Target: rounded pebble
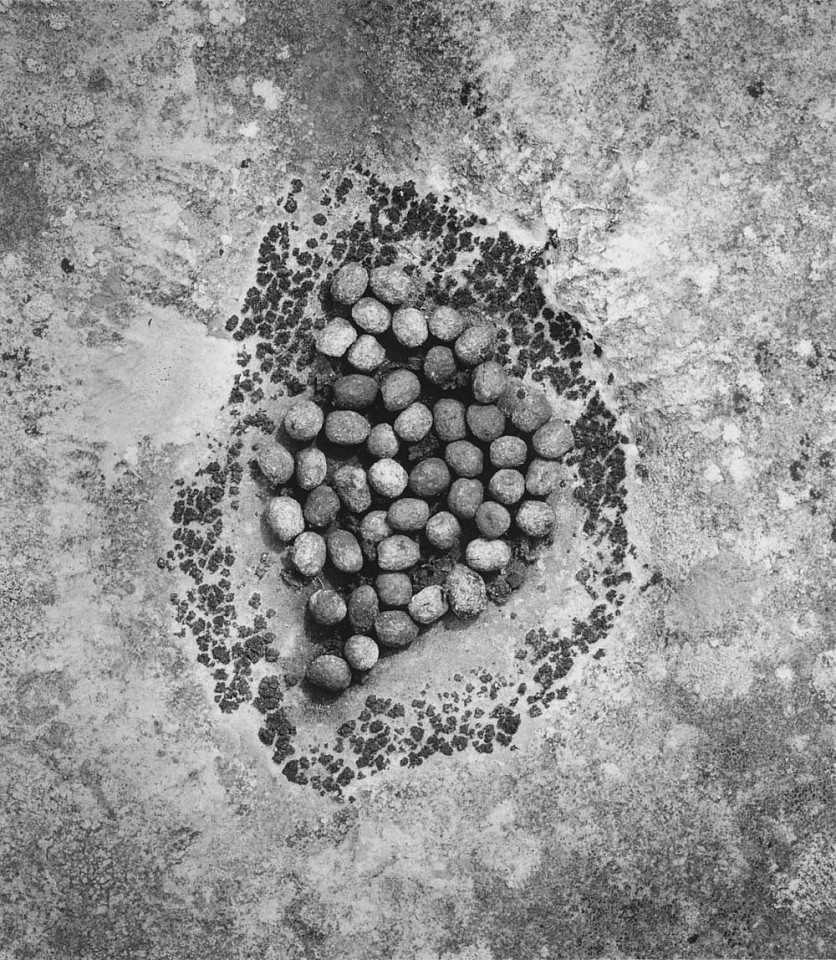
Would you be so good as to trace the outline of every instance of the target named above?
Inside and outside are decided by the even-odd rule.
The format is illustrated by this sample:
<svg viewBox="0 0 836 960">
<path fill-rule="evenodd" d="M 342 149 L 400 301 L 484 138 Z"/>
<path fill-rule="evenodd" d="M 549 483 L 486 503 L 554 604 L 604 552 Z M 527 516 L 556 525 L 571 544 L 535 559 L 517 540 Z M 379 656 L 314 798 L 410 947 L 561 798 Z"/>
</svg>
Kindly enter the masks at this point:
<svg viewBox="0 0 836 960">
<path fill-rule="evenodd" d="M 433 336 L 439 340 L 446 342 L 453 341 L 462 334 L 468 325 L 467 320 L 456 310 L 448 306 L 440 306 L 433 311 L 428 320 L 428 327 Z"/>
<path fill-rule="evenodd" d="M 439 439 L 443 442 L 450 442 L 466 438 L 467 433 L 464 404 L 457 400 L 450 398 L 444 398 L 437 401 L 433 410 L 435 431 Z"/>
<path fill-rule="evenodd" d="M 312 526 L 318 528 L 327 527 L 336 517 L 339 511 L 340 502 L 338 496 L 330 486 L 320 485 L 309 494 L 304 507 L 304 519 Z"/>
<path fill-rule="evenodd" d="M 405 272 L 394 266 L 382 266 L 373 269 L 370 274 L 370 285 L 375 296 L 386 303 L 396 306 L 406 301 L 410 296 L 412 285 L 410 278 Z"/>
<path fill-rule="evenodd" d="M 364 333 L 349 349 L 346 355 L 348 362 L 356 369 L 364 373 L 374 372 L 382 363 L 385 358 L 385 350 L 376 338 Z"/>
<path fill-rule="evenodd" d="M 412 597 L 412 585 L 409 576 L 403 573 L 382 573 L 376 578 L 375 588 L 381 604 L 387 607 L 406 607 Z"/>
<path fill-rule="evenodd" d="M 292 545 L 290 555 L 291 563 L 302 576 L 311 577 L 318 575 L 323 569 L 326 559 L 326 542 L 318 533 L 307 531 L 298 535 Z"/>
<path fill-rule="evenodd" d="M 401 411 L 417 400 L 421 391 L 420 380 L 411 370 L 399 369 L 386 374 L 381 384 L 381 395 L 385 409 L 390 412 Z"/>
<path fill-rule="evenodd" d="M 283 484 L 290 480 L 294 470 L 294 458 L 283 446 L 272 440 L 266 438 L 260 445 L 257 455 L 257 462 L 261 473 L 269 482 L 275 485 Z"/>
<path fill-rule="evenodd" d="M 502 395 L 497 401 L 498 405 L 520 432 L 532 433 L 549 421 L 552 415 L 551 406 L 545 393 L 541 388 L 526 384 L 517 377 L 508 381 Z"/>
<path fill-rule="evenodd" d="M 450 487 L 451 478 L 449 470 L 443 459 L 432 457 L 419 462 L 412 470 L 409 476 L 409 488 L 416 496 L 431 498 L 441 494 Z"/>
<path fill-rule="evenodd" d="M 521 466 L 528 458 L 528 446 L 522 438 L 513 436 L 502 436 L 493 441 L 490 446 L 490 460 L 492 465 L 498 469 Z"/>
<path fill-rule="evenodd" d="M 394 423 L 395 433 L 402 439 L 411 443 L 417 442 L 425 437 L 432 427 L 433 416 L 430 410 L 422 403 L 415 403 L 411 404 L 399 414 Z"/>
<path fill-rule="evenodd" d="M 476 538 L 467 545 L 465 556 L 467 564 L 474 570 L 481 573 L 487 573 L 499 571 L 511 561 L 511 547 L 505 540 L 497 539 Z"/>
<path fill-rule="evenodd" d="M 467 409 L 466 418 L 467 424 L 472 434 L 482 442 L 491 443 L 505 433 L 505 416 L 496 405 L 480 405 L 472 404 Z"/>
<path fill-rule="evenodd" d="M 331 321 L 315 334 L 316 346 L 319 352 L 326 356 L 337 358 L 344 356 L 349 347 L 356 341 L 358 334 L 354 326 L 348 321 L 342 318 L 338 318 Z"/>
<path fill-rule="evenodd" d="M 329 413 L 325 421 L 325 436 L 333 443 L 344 446 L 359 444 L 366 440 L 369 435 L 371 428 L 368 420 L 358 412 L 349 410 L 337 410 Z"/>
<path fill-rule="evenodd" d="M 318 624 L 325 626 L 331 626 L 343 621 L 347 613 L 346 604 L 337 592 L 328 588 L 322 588 L 315 591 L 309 598 L 308 607 L 312 617 Z"/>
<path fill-rule="evenodd" d="M 381 541 L 378 547 L 378 564 L 381 570 L 388 572 L 396 572 L 406 570 L 415 565 L 420 559 L 420 548 L 417 542 L 404 535 L 395 534 Z"/>
<path fill-rule="evenodd" d="M 455 341 L 454 350 L 457 360 L 466 366 L 475 366 L 487 360 L 493 354 L 497 332 L 493 324 L 487 323 L 480 323 L 466 329 Z"/>
<path fill-rule="evenodd" d="M 494 499 L 501 504 L 507 506 L 518 502 L 522 497 L 525 491 L 525 480 L 522 474 L 518 470 L 510 469 L 501 469 L 492 476 L 489 482 L 489 491 Z"/>
<path fill-rule="evenodd" d="M 329 560 L 337 570 L 346 573 L 356 573 L 360 571 L 363 565 L 363 555 L 359 544 L 355 536 L 347 530 L 337 530 L 327 536 L 327 552 Z"/>
<path fill-rule="evenodd" d="M 391 425 L 387 423 L 378 423 L 372 429 L 366 444 L 369 453 L 376 458 L 391 458 L 397 455 L 400 448 L 400 443 Z"/>
<path fill-rule="evenodd" d="M 413 307 L 406 307 L 396 311 L 392 318 L 392 330 L 396 339 L 404 346 L 411 349 L 419 347 L 428 339 L 428 328 L 426 319 L 422 313 Z"/>
<path fill-rule="evenodd" d="M 449 550 L 457 544 L 461 535 L 461 526 L 458 519 L 451 513 L 445 511 L 441 511 L 430 518 L 425 528 L 425 534 L 430 544 L 438 550 Z"/>
<path fill-rule="evenodd" d="M 460 477 L 477 477 L 482 473 L 484 464 L 482 451 L 473 444 L 465 440 L 459 440 L 447 445 L 445 452 L 445 460 L 452 471 Z"/>
<path fill-rule="evenodd" d="M 493 402 L 501 396 L 506 385 L 508 377 L 504 367 L 498 362 L 493 359 L 480 364 L 474 369 L 472 377 L 472 389 L 474 397 L 479 403 L 488 404 Z"/>
<path fill-rule="evenodd" d="M 325 479 L 327 471 L 327 465 L 325 455 L 318 449 L 311 447 L 300 450 L 296 456 L 296 480 L 299 487 L 303 490 L 312 490 L 322 484 Z"/>
<path fill-rule="evenodd" d="M 333 692 L 342 692 L 351 685 L 351 674 L 349 665 L 344 659 L 335 655 L 328 654 L 315 658 L 308 667 L 305 678 L 311 683 L 323 689 Z"/>
<path fill-rule="evenodd" d="M 284 429 L 291 438 L 298 441 L 309 441 L 315 438 L 322 428 L 324 420 L 324 413 L 317 404 L 310 400 L 301 400 L 293 403 L 287 411 L 284 417 Z"/>
<path fill-rule="evenodd" d="M 463 565 L 457 563 L 449 575 L 446 584 L 446 596 L 451 610 L 456 617 L 469 619 L 477 616 L 487 607 L 487 596 L 485 582 L 478 573 Z"/>
<path fill-rule="evenodd" d="M 390 536 L 393 531 L 387 519 L 387 512 L 382 510 L 375 510 L 368 513 L 361 522 L 360 528 L 360 532 L 363 539 L 370 543 L 376 544 Z"/>
<path fill-rule="evenodd" d="M 574 447 L 574 439 L 570 426 L 566 423 L 557 419 L 553 419 L 548 423 L 536 430 L 532 438 L 532 444 L 536 453 L 542 458 L 555 459 L 561 457 Z"/>
<path fill-rule="evenodd" d="M 290 497 L 278 497 L 270 499 L 265 516 L 268 525 L 275 536 L 283 542 L 289 542 L 303 532 L 305 524 L 302 510 L 298 502 Z"/>
<path fill-rule="evenodd" d="M 392 529 L 401 532 L 416 532 L 424 529 L 429 518 L 430 510 L 428 505 L 423 499 L 413 498 L 404 498 L 396 501 L 390 506 L 387 515 L 387 520 Z"/>
<path fill-rule="evenodd" d="M 340 499 L 351 512 L 362 513 L 368 510 L 371 505 L 371 494 L 365 472 L 361 467 L 353 465 L 344 465 L 335 471 L 333 480 L 336 491 Z"/>
<path fill-rule="evenodd" d="M 411 644 L 419 636 L 419 627 L 406 612 L 398 610 L 389 610 L 379 613 L 375 620 L 375 631 L 380 644 L 388 647 L 403 648 Z"/>
<path fill-rule="evenodd" d="M 334 300 L 345 305 L 351 305 L 360 299 L 368 286 L 369 276 L 365 268 L 357 262 L 346 262 L 335 274 L 331 282 L 331 294 Z"/>
<path fill-rule="evenodd" d="M 408 477 L 406 470 L 395 460 L 391 458 L 385 458 L 375 462 L 369 469 L 368 478 L 370 485 L 375 492 L 384 497 L 393 498 L 399 497 L 407 487 Z"/>
<path fill-rule="evenodd" d="M 448 509 L 460 520 L 472 520 L 475 516 L 477 510 L 484 498 L 484 488 L 482 482 L 475 479 L 459 478 L 451 485 L 447 500 Z"/>
<path fill-rule="evenodd" d="M 509 530 L 511 523 L 511 517 L 509 512 L 503 505 L 489 501 L 481 504 L 475 513 L 475 523 L 482 536 L 492 540 L 501 537 Z"/>
<path fill-rule="evenodd" d="M 383 304 L 372 298 L 366 297 L 356 302 L 352 309 L 352 318 L 357 326 L 367 333 L 377 335 L 385 333 L 389 328 L 391 321 L 391 313 Z"/>
<path fill-rule="evenodd" d="M 377 644 L 370 636 L 355 634 L 345 642 L 343 652 L 345 659 L 352 669 L 362 672 L 372 669 L 379 660 L 379 649 Z"/>
<path fill-rule="evenodd" d="M 520 505 L 515 518 L 517 525 L 522 532 L 533 538 L 542 538 L 551 533 L 555 526 L 556 518 L 553 510 L 547 503 L 536 501 L 526 501 Z"/>
<path fill-rule="evenodd" d="M 350 595 L 348 603 L 348 617 L 352 628 L 359 633 L 364 633 L 369 631 L 373 628 L 374 620 L 379 611 L 379 600 L 373 587 L 364 584 L 356 588 Z"/>
<path fill-rule="evenodd" d="M 453 352 L 446 346 L 434 346 L 427 352 L 423 365 L 423 372 L 426 379 L 431 383 L 437 386 L 441 386 L 450 382 L 456 376 L 458 369 Z"/>
<path fill-rule="evenodd" d="M 428 625 L 440 619 L 449 609 L 441 586 L 431 585 L 416 593 L 408 603 L 408 613 L 415 622 L 421 625 Z"/>
<path fill-rule="evenodd" d="M 364 410 L 374 404 L 378 393 L 378 387 L 376 381 L 371 377 L 361 374 L 350 374 L 339 378 L 333 385 L 332 396 L 334 406 L 341 409 L 356 410 Z"/>
<path fill-rule="evenodd" d="M 558 466 L 555 462 L 541 459 L 535 459 L 530 464 L 526 474 L 526 490 L 529 495 L 537 497 L 545 497 L 553 492 L 559 479 Z"/>
</svg>

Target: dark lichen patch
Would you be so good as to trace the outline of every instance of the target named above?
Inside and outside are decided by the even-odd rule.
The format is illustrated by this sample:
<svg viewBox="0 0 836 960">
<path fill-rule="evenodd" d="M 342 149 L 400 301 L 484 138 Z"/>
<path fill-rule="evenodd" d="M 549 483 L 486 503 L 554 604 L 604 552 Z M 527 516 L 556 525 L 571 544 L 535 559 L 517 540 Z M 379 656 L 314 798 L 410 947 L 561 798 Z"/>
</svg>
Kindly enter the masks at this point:
<svg viewBox="0 0 836 960">
<path fill-rule="evenodd" d="M 630 575 L 627 565 L 625 438 L 595 384 L 583 371 L 585 333 L 575 318 L 548 305 L 539 281 L 546 251 L 526 249 L 503 231 L 491 232 L 482 218 L 456 210 L 449 197 L 420 193 L 412 181 L 390 186 L 360 166 L 316 193 L 295 179 L 276 207 L 291 217 L 271 227 L 260 245 L 255 277 L 238 314 L 230 317 L 225 328 L 242 347 L 227 407 L 231 424 L 230 438 L 213 446 L 208 461 L 189 482 L 178 481 L 172 515 L 174 543 L 165 560 L 191 579 L 185 593 L 172 596 L 181 633 L 193 635 L 199 659 L 213 674 L 216 703 L 228 713 L 251 701 L 261 716 L 258 735 L 290 781 L 340 798 L 348 786 L 393 766 L 416 768 L 436 755 L 451 756 L 469 747 L 483 754 L 513 746 L 522 725 L 568 694 L 563 680 L 578 656 L 585 656 L 607 636 L 624 602 Z M 285 694 L 298 683 L 299 670 L 278 654 L 268 620 L 251 596 L 238 597 L 240 543 L 234 537 L 235 518 L 242 496 L 266 496 L 250 467 L 253 438 L 276 432 L 270 403 L 312 389 L 315 396 L 329 397 L 332 374 L 327 363 L 314 362 L 314 329 L 345 312 L 329 295 L 330 279 L 341 264 L 350 259 L 369 267 L 406 260 L 416 285 L 419 307 L 449 304 L 496 321 L 500 329 L 498 355 L 516 375 L 547 383 L 580 411 L 572 427 L 577 445 L 568 463 L 575 476 L 574 498 L 583 515 L 583 531 L 599 557 L 584 583 L 591 597 L 589 614 L 563 627 L 548 624 L 522 638 L 522 652 L 508 676 L 493 676 L 475 666 L 438 690 L 427 689 L 407 704 L 371 694 L 353 722 L 338 721 L 331 736 L 311 738 L 304 719 Z M 519 540 L 511 566 L 489 584 L 493 601 L 502 604 L 520 587 L 533 557 L 530 545 Z M 430 559 L 413 573 L 418 586 L 442 581 L 446 575 L 441 559 Z M 263 577 L 272 555 L 268 544 L 254 575 Z"/>
</svg>

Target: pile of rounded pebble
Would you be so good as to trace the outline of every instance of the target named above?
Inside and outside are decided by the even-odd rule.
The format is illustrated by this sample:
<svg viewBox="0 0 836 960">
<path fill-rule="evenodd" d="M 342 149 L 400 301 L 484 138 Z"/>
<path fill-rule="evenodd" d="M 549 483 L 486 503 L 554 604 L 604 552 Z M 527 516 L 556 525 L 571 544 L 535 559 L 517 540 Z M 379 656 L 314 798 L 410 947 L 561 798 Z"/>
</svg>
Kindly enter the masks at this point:
<svg viewBox="0 0 836 960">
<path fill-rule="evenodd" d="M 329 691 L 340 692 L 377 663 L 380 646 L 403 649 L 417 638 L 421 630 L 450 613 L 457 618 L 475 619 L 489 602 L 486 581 L 504 571 L 512 561 L 514 540 L 540 541 L 552 534 L 556 516 L 546 500 L 557 483 L 557 461 L 574 446 L 570 425 L 555 417 L 544 391 L 511 377 L 494 356 L 497 331 L 491 322 L 473 322 L 451 307 L 439 306 L 427 315 L 407 304 L 414 298 L 410 276 L 395 266 L 382 266 L 368 272 L 360 263 L 345 263 L 330 284 L 333 300 L 351 315 L 330 320 L 317 334 L 316 347 L 331 366 L 329 399 L 294 401 L 283 420 L 284 444 L 272 439 L 260 445 L 257 462 L 265 480 L 285 493 L 270 499 L 264 517 L 275 537 L 289 546 L 289 560 L 297 575 L 319 581 L 307 604 L 312 621 L 341 637 L 341 652 L 320 655 L 308 666 L 307 680 Z M 426 564 L 441 560 L 443 582 L 426 583 Z"/>
</svg>

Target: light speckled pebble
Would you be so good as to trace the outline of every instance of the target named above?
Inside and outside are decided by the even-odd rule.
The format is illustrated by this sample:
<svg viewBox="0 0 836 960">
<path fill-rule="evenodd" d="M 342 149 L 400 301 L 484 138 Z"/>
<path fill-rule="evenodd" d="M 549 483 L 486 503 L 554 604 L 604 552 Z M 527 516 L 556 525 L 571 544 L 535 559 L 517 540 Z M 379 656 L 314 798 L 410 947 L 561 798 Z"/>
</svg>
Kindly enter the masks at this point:
<svg viewBox="0 0 836 960">
<path fill-rule="evenodd" d="M 375 631 L 380 644 L 389 647 L 402 648 L 411 644 L 419 636 L 419 627 L 406 612 L 399 610 L 390 610 L 379 613 L 375 620 Z"/>
<path fill-rule="evenodd" d="M 409 489 L 418 496 L 431 498 L 441 494 L 450 487 L 451 478 L 449 470 L 445 462 L 441 458 L 432 457 L 419 462 L 412 470 L 409 477 Z"/>
<path fill-rule="evenodd" d="M 554 528 L 556 520 L 554 512 L 548 504 L 540 501 L 526 501 L 520 505 L 515 518 L 517 525 L 522 532 L 529 536 L 536 538 L 542 538 L 551 533 Z"/>
<path fill-rule="evenodd" d="M 448 347 L 440 346 L 435 346 L 428 351 L 423 364 L 423 372 L 426 379 L 431 383 L 437 386 L 442 386 L 449 383 L 456 376 L 458 369 L 453 352 Z"/>
<path fill-rule="evenodd" d="M 384 302 L 394 306 L 402 304 L 409 298 L 412 291 L 412 283 L 408 275 L 402 270 L 395 266 L 380 266 L 372 270 L 370 274 L 370 285 L 375 296 Z"/>
<path fill-rule="evenodd" d="M 322 626 L 331 626 L 341 622 L 345 618 L 347 611 L 346 604 L 337 592 L 328 588 L 322 588 L 315 591 L 310 597 L 308 603 L 308 608 L 313 619 Z"/>
<path fill-rule="evenodd" d="M 507 506 L 518 502 L 522 497 L 525 491 L 525 479 L 519 471 L 511 469 L 501 469 L 495 473 L 489 482 L 489 491 L 492 497 L 501 504 Z"/>
<path fill-rule="evenodd" d="M 428 504 L 422 499 L 414 498 L 403 498 L 394 502 L 389 508 L 387 515 L 387 520 L 393 530 L 401 532 L 414 532 L 423 529 L 428 521 L 430 512 Z"/>
<path fill-rule="evenodd" d="M 381 395 L 385 409 L 390 412 L 401 411 L 417 400 L 421 391 L 420 381 L 413 372 L 405 369 L 398 369 L 387 374 L 383 379 L 381 385 Z"/>
<path fill-rule="evenodd" d="M 553 461 L 549 461 L 538 458 L 532 461 L 526 473 L 526 491 L 530 496 L 544 497 L 552 493 L 556 487 L 559 478 L 558 465 Z"/>
<path fill-rule="evenodd" d="M 417 542 L 404 535 L 396 534 L 380 542 L 378 546 L 378 564 L 381 570 L 389 572 L 397 572 L 409 569 L 420 560 L 420 548 Z"/>
<path fill-rule="evenodd" d="M 432 546 L 439 550 L 449 550 L 457 544 L 461 535 L 461 526 L 458 519 L 451 513 L 446 511 L 441 511 L 430 518 L 425 528 L 425 535 Z"/>
<path fill-rule="evenodd" d="M 476 479 L 458 478 L 451 486 L 447 499 L 448 509 L 458 518 L 464 520 L 472 520 L 484 498 L 484 488 L 482 482 Z"/>
<path fill-rule="evenodd" d="M 314 685 L 331 692 L 341 692 L 349 687 L 351 683 L 351 673 L 348 663 L 342 658 L 335 655 L 328 654 L 315 658 L 307 668 L 306 679 Z"/>
<path fill-rule="evenodd" d="M 482 451 L 473 444 L 465 440 L 459 440 L 447 445 L 445 452 L 445 460 L 453 473 L 461 477 L 477 477 L 482 473 L 484 465 Z"/>
<path fill-rule="evenodd" d="M 365 268 L 359 263 L 351 261 L 345 263 L 335 274 L 331 282 L 331 294 L 334 300 L 345 305 L 353 304 L 362 297 L 368 285 L 369 276 Z"/>
<path fill-rule="evenodd" d="M 321 485 L 310 492 L 305 504 L 304 513 L 305 520 L 312 526 L 319 528 L 327 527 L 336 517 L 339 511 L 339 499 L 336 493 L 329 486 Z"/>
<path fill-rule="evenodd" d="M 465 366 L 475 366 L 487 360 L 494 351 L 497 332 L 496 327 L 489 323 L 480 323 L 466 329 L 455 341 L 454 350 L 457 360 Z"/>
<path fill-rule="evenodd" d="M 492 572 L 500 570 L 510 562 L 511 556 L 511 547 L 507 542 L 501 539 L 492 539 L 478 538 L 471 541 L 466 547 L 465 558 L 468 565 L 474 570 L 481 573 Z"/>
<path fill-rule="evenodd" d="M 450 398 L 442 398 L 437 401 L 433 410 L 435 431 L 439 439 L 443 442 L 450 442 L 466 438 L 466 425 L 464 404 L 457 400 Z"/>
<path fill-rule="evenodd" d="M 291 548 L 290 559 L 293 565 L 302 576 L 311 577 L 318 575 L 323 569 L 326 559 L 326 545 L 324 539 L 317 533 L 307 530 L 296 537 Z"/>
<path fill-rule="evenodd" d="M 489 501 L 480 505 L 475 516 L 475 521 L 478 529 L 482 536 L 490 539 L 494 539 L 503 536 L 511 526 L 511 517 L 509 512 L 503 505 Z"/>
<path fill-rule="evenodd" d="M 517 378 L 508 381 L 502 395 L 497 402 L 500 409 L 504 412 L 519 431 L 525 433 L 532 433 L 548 422 L 552 415 L 552 409 L 544 390 L 540 387 L 527 384 Z"/>
<path fill-rule="evenodd" d="M 366 445 L 369 452 L 373 457 L 386 459 L 395 457 L 400 449 L 400 443 L 391 425 L 387 423 L 379 423 L 373 427 L 367 440 Z"/>
<path fill-rule="evenodd" d="M 456 617 L 468 619 L 478 616 L 487 606 L 487 596 L 485 582 L 478 573 L 463 565 L 457 564 L 448 576 L 445 592 L 451 610 Z"/>
<path fill-rule="evenodd" d="M 315 438 L 322 428 L 324 420 L 324 413 L 317 404 L 310 400 L 299 400 L 290 405 L 284 417 L 284 429 L 291 438 L 298 441 L 309 441 Z"/>
<path fill-rule="evenodd" d="M 356 634 L 348 638 L 344 646 L 343 652 L 345 659 L 352 669 L 362 672 L 372 669 L 379 660 L 379 649 L 377 643 L 369 636 Z"/>
<path fill-rule="evenodd" d="M 399 497 L 407 487 L 408 477 L 406 470 L 395 459 L 385 458 L 375 462 L 370 466 L 368 477 L 370 485 L 375 492 L 384 497 L 393 498 Z"/>
<path fill-rule="evenodd" d="M 488 360 L 475 367 L 472 377 L 472 391 L 477 402 L 484 404 L 494 403 L 502 394 L 508 378 L 504 367 L 498 362 L 494 360 Z"/>
<path fill-rule="evenodd" d="M 329 560 L 337 570 L 347 573 L 356 573 L 360 571 L 363 565 L 363 555 L 359 544 L 355 536 L 347 530 L 338 530 L 329 534 L 327 538 L 327 552 Z"/>
<path fill-rule="evenodd" d="M 440 619 L 449 609 L 444 597 L 442 586 L 433 585 L 425 588 L 415 594 L 409 602 L 408 607 L 409 614 L 414 621 L 421 625 L 427 625 Z"/>
<path fill-rule="evenodd" d="M 316 346 L 319 352 L 326 356 L 337 358 L 344 356 L 349 347 L 356 341 L 358 334 L 354 326 L 348 321 L 340 317 L 331 321 L 315 334 Z"/>
<path fill-rule="evenodd" d="M 353 465 L 344 465 L 336 470 L 334 474 L 334 486 L 340 499 L 351 512 L 361 513 L 367 511 L 371 505 L 371 494 L 365 472 L 361 467 Z"/>
<path fill-rule="evenodd" d="M 505 431 L 505 416 L 496 405 L 482 405 L 472 404 L 467 408 L 466 417 L 467 424 L 472 434 L 479 440 L 486 443 L 490 443 L 502 436 Z"/>
<path fill-rule="evenodd" d="M 540 457 L 548 459 L 558 459 L 574 447 L 574 439 L 570 426 L 566 423 L 557 419 L 553 419 L 535 431 L 532 440 L 532 444 L 536 452 Z"/>
<path fill-rule="evenodd" d="M 396 311 L 392 318 L 392 330 L 397 340 L 405 347 L 414 349 L 420 346 L 428 339 L 428 328 L 426 319 L 422 313 L 413 307 L 405 307 Z"/>
<path fill-rule="evenodd" d="M 257 455 L 257 462 L 262 475 L 271 483 L 275 485 L 283 484 L 290 480 L 294 470 L 294 461 L 292 455 L 281 445 L 270 439 L 264 439 L 260 445 Z"/>
<path fill-rule="evenodd" d="M 304 490 L 311 490 L 322 484 L 325 479 L 327 471 L 327 464 L 325 456 L 320 450 L 312 447 L 300 450 L 296 456 L 296 480 L 299 487 Z"/>
<path fill-rule="evenodd" d="M 363 334 L 347 351 L 346 358 L 353 367 L 363 373 L 369 373 L 375 371 L 382 363 L 385 358 L 385 350 L 376 338 L 368 334 Z"/>
<path fill-rule="evenodd" d="M 490 460 L 493 466 L 499 469 L 517 467 L 525 462 L 529 453 L 527 444 L 522 438 L 513 436 L 502 436 L 493 441 L 490 446 Z"/>
<path fill-rule="evenodd" d="M 439 306 L 431 314 L 428 321 L 429 329 L 433 336 L 439 340 L 446 342 L 453 341 L 462 334 L 468 325 L 467 319 L 455 309 L 448 306 Z"/>
<path fill-rule="evenodd" d="M 358 301 L 352 309 L 352 318 L 357 326 L 367 333 L 375 335 L 379 335 L 387 331 L 391 322 L 391 313 L 383 304 L 372 298 L 366 297 Z"/>
<path fill-rule="evenodd" d="M 265 518 L 268 525 L 275 536 L 284 543 L 292 540 L 304 530 L 304 518 L 302 510 L 298 502 L 290 497 L 277 497 L 271 499 L 267 507 Z"/>
<path fill-rule="evenodd" d="M 398 415 L 394 423 L 395 433 L 402 439 L 411 443 L 417 442 L 425 437 L 432 427 L 433 419 L 431 411 L 422 403 L 413 403 Z"/>
<path fill-rule="evenodd" d="M 373 628 L 374 620 L 379 611 L 379 601 L 376 593 L 370 585 L 365 584 L 358 587 L 351 593 L 348 603 L 348 618 L 353 629 L 359 633 L 364 633 L 369 631 Z"/>
<path fill-rule="evenodd" d="M 350 374 L 339 378 L 333 385 L 332 394 L 334 406 L 340 409 L 357 410 L 364 410 L 374 404 L 378 394 L 378 387 L 375 379 L 363 374 Z"/>
<path fill-rule="evenodd" d="M 390 536 L 393 532 L 387 518 L 387 512 L 382 510 L 373 510 L 366 515 L 361 522 L 360 529 L 360 533 L 363 539 L 370 543 L 376 544 Z"/>
<path fill-rule="evenodd" d="M 412 597 L 412 586 L 409 576 L 403 573 L 382 573 L 375 579 L 375 588 L 381 604 L 387 607 L 406 607 Z"/>
<path fill-rule="evenodd" d="M 337 410 L 329 413 L 325 421 L 325 436 L 332 442 L 338 445 L 349 446 L 364 442 L 369 435 L 371 428 L 368 420 L 361 414 L 355 411 L 347 410 Z"/>
</svg>

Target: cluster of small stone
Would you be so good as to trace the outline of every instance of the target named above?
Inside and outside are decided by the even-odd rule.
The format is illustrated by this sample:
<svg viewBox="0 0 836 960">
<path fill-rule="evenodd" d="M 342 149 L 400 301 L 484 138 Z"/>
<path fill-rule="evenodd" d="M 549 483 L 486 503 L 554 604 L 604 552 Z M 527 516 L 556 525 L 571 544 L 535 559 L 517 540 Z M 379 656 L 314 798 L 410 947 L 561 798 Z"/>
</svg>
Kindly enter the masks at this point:
<svg viewBox="0 0 836 960">
<path fill-rule="evenodd" d="M 289 217 L 270 228 L 259 249 L 257 275 L 238 316 L 230 317 L 225 327 L 241 347 L 228 409 L 234 421 L 230 438 L 209 450 L 209 461 L 194 477 L 176 481 L 175 541 L 160 568 L 180 567 L 192 580 L 191 587 L 171 596 L 182 633 L 195 636 L 199 658 L 215 680 L 215 698 L 221 710 L 232 711 L 250 700 L 263 716 L 259 736 L 290 780 L 339 798 L 346 784 L 396 764 L 415 766 L 434 755 L 470 747 L 488 753 L 494 745 L 512 748 L 517 723 L 567 694 L 561 682 L 577 656 L 604 640 L 623 603 L 630 576 L 625 559 L 632 553 L 623 519 L 626 511 L 624 437 L 582 362 L 582 342 L 590 337 L 573 316 L 550 309 L 541 292 L 538 275 L 548 251 L 524 249 L 503 232 L 491 233 L 476 215 L 459 212 L 446 197 L 419 194 L 412 182 L 390 185 L 360 167 L 314 196 L 296 179 L 277 205 L 290 214 L 312 201 L 317 207 L 304 228 Z M 332 320 L 346 311 L 331 299 L 324 274 L 331 264 L 352 260 L 368 265 L 394 263 L 407 245 L 413 251 L 427 301 L 505 318 L 497 336 L 496 357 L 513 376 L 549 382 L 557 393 L 581 406 L 572 426 L 576 447 L 564 459 L 579 479 L 572 492 L 585 514 L 584 532 L 597 553 L 595 565 L 576 574 L 597 604 L 593 616 L 574 621 L 568 633 L 544 628 L 527 637 L 517 651 L 517 669 L 489 680 L 477 668 L 437 690 L 422 690 L 416 700 L 386 707 L 407 714 L 377 730 L 381 717 L 360 711 L 349 736 L 334 730 L 334 736 L 309 742 L 282 702 L 282 691 L 296 682 L 295 670 L 282 670 L 269 626 L 275 611 L 257 605 L 258 595 L 241 604 L 234 582 L 244 574 L 236 569 L 235 522 L 242 472 L 242 438 L 252 429 L 270 433 L 276 428 L 264 404 L 276 388 L 293 396 L 318 383 L 311 364 L 315 354 L 310 306 L 313 302 Z M 519 581 L 525 567 L 516 555 L 508 572 L 487 585 L 491 594 Z M 431 570 L 415 569 L 412 576 L 424 586 L 435 582 Z M 269 672 L 255 692 L 252 673 L 264 664 Z M 348 202 L 360 209 L 359 219 L 344 221 Z M 265 553 L 255 577 L 263 576 L 271 562 Z"/>
<path fill-rule="evenodd" d="M 351 318 L 335 317 L 317 333 L 317 352 L 337 367 L 326 409 L 313 400 L 297 400 L 288 410 L 282 427 L 289 441 L 300 445 L 294 454 L 279 442 L 263 442 L 258 454 L 259 469 L 271 485 L 284 486 L 286 495 L 270 499 L 265 518 L 275 536 L 290 547 L 289 560 L 301 578 L 318 578 L 325 570 L 349 581 L 346 590 L 322 585 L 309 598 L 308 608 L 314 623 L 331 629 L 347 621 L 351 631 L 339 653 L 323 653 L 311 663 L 306 677 L 315 685 L 338 693 L 352 684 L 352 670 L 363 674 L 377 663 L 380 646 L 403 649 L 450 610 L 457 618 L 477 618 L 489 601 L 485 579 L 504 571 L 512 560 L 511 536 L 538 541 L 553 533 L 555 514 L 544 498 L 553 492 L 557 475 L 554 463 L 574 446 L 570 426 L 555 417 L 544 391 L 511 377 L 494 357 L 497 330 L 490 322 L 472 322 L 451 306 L 436 307 L 428 316 L 408 304 L 413 290 L 409 276 L 395 266 L 379 266 L 369 273 L 360 263 L 348 262 L 337 271 L 331 285 L 332 299 L 350 310 Z M 420 587 L 410 573 L 431 555 L 452 556 L 456 561 L 444 582 Z"/>
</svg>

